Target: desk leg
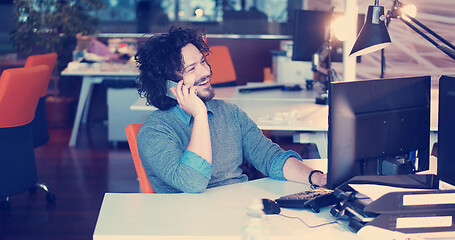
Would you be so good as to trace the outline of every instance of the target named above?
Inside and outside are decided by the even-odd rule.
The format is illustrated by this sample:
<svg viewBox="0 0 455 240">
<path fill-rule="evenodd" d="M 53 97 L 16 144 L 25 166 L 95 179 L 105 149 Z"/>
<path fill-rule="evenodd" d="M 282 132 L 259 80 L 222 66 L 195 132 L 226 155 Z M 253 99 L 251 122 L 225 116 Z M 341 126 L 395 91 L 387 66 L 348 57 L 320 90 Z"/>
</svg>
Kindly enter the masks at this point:
<svg viewBox="0 0 455 240">
<path fill-rule="evenodd" d="M 296 143 L 312 143 L 316 144 L 321 159 L 327 159 L 327 148 L 328 144 L 327 139 L 327 132 L 322 132 L 317 131 L 319 132 L 313 132 L 295 133 L 293 137 L 293 141 Z"/>
<path fill-rule="evenodd" d="M 430 144 L 429 149 L 430 155 L 431 157 L 431 152 L 435 143 L 438 141 L 438 132 L 436 131 L 430 131 Z"/>
<path fill-rule="evenodd" d="M 93 90 L 93 86 L 92 84 L 89 88 L 87 93 L 86 96 L 85 105 L 84 103 L 83 109 L 85 109 L 86 110 L 82 112 L 81 120 L 82 124 L 86 124 L 87 123 L 88 115 L 89 110 L 92 96 Z"/>
<path fill-rule="evenodd" d="M 82 116 L 85 105 L 87 101 L 87 97 L 94 83 L 100 82 L 100 78 L 88 77 L 83 77 L 82 82 L 77 109 L 72 131 L 69 143 L 69 146 L 72 147 L 76 146 L 76 142 Z"/>
</svg>

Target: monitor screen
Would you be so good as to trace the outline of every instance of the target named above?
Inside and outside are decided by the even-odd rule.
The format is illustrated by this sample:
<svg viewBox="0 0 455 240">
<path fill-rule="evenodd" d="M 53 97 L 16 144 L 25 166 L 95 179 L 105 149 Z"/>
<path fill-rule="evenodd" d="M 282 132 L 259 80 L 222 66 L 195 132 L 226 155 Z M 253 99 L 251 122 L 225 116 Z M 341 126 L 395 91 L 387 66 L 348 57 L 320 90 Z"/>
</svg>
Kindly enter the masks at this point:
<svg viewBox="0 0 455 240">
<path fill-rule="evenodd" d="M 407 174 L 429 169 L 430 98 L 430 75 L 421 77 L 414 77 L 368 80 L 333 82 L 329 94 L 329 121 L 328 144 L 328 187 L 333 189 L 355 176 L 364 175 L 388 175 Z"/>
<path fill-rule="evenodd" d="M 437 174 L 440 179 L 453 185 L 455 184 L 455 170 L 454 166 L 455 162 L 455 149 L 454 145 L 455 139 L 455 76 L 441 76 L 439 83 L 439 101 L 438 124 L 438 144 L 437 151 L 438 163 Z"/>
<path fill-rule="evenodd" d="M 296 10 L 293 37 L 293 48 L 292 61 L 312 61 L 313 55 L 326 45 L 328 37 L 328 27 L 331 21 L 331 17 L 332 12 L 328 11 L 306 10 Z M 337 40 L 335 36 L 332 36 L 332 41 L 331 62 L 342 62 L 343 58 L 343 42 Z M 359 32 L 364 22 L 364 14 L 359 14 L 357 32 Z M 334 17 L 341 16 L 342 13 L 334 12 Z M 358 63 L 361 58 L 357 58 Z"/>
</svg>

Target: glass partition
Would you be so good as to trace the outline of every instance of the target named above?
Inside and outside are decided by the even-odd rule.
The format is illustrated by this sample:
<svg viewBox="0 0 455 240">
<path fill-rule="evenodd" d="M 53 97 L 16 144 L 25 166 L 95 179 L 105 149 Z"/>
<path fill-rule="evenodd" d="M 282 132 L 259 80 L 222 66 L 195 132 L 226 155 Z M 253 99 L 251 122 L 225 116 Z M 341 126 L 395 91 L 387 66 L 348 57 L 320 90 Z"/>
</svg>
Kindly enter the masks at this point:
<svg viewBox="0 0 455 240">
<path fill-rule="evenodd" d="M 292 34 L 293 18 L 295 9 L 303 9 L 303 0 L 131 0 L 127 1 L 113 0 L 102 0 L 106 3 L 107 7 L 96 14 L 100 21 L 99 26 L 100 33 L 153 33 L 166 31 L 170 25 L 177 23 L 189 23 L 195 26 L 200 26 L 206 28 L 208 33 L 215 34 L 258 34 L 287 35 Z"/>
</svg>

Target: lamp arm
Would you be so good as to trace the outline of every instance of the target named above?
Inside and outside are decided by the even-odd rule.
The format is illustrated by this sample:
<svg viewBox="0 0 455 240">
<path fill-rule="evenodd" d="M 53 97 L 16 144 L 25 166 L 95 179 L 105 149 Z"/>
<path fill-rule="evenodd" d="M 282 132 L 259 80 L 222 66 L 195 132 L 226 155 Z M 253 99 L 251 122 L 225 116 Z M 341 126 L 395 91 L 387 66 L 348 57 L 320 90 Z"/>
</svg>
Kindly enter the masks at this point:
<svg viewBox="0 0 455 240">
<path fill-rule="evenodd" d="M 445 46 L 443 46 L 439 44 L 423 32 L 419 29 L 401 17 L 399 19 L 409 27 L 423 37 L 428 41 L 438 48 L 439 50 L 443 51 L 443 52 L 454 60 L 455 60 L 455 50 Z M 406 14 L 403 14 L 414 22 L 415 18 L 413 18 Z M 441 40 L 441 42 L 443 38 L 438 35 L 432 31 L 430 30 L 432 32 L 438 36 L 437 38 Z M 445 39 L 443 42 L 447 42 Z M 419 25 L 424 25 L 420 23 L 420 24 Z M 436 36 L 432 34 L 432 35 L 436 37 Z"/>
<path fill-rule="evenodd" d="M 401 13 L 410 19 L 419 26 L 426 31 L 432 35 L 445 44 L 453 50 L 455 50 L 455 46 L 442 37 L 432 30 L 419 21 L 415 18 L 405 13 Z"/>
<path fill-rule="evenodd" d="M 455 50 L 452 49 L 446 46 L 442 45 L 441 45 L 437 48 L 439 49 L 445 53 L 453 59 L 455 60 Z"/>
</svg>

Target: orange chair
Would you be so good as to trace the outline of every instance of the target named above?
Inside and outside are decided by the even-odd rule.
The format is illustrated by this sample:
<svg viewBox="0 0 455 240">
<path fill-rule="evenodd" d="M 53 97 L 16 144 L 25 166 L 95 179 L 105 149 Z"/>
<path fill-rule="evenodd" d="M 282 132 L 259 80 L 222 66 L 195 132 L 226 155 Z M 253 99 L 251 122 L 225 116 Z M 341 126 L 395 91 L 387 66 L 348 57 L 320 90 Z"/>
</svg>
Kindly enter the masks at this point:
<svg viewBox="0 0 455 240">
<path fill-rule="evenodd" d="M 48 67 L 43 65 L 26 68 L 16 68 L 4 70 L 0 77 L 0 183 L 0 197 L 2 200 L 0 204 L 2 208 L 9 208 L 9 200 L 10 196 L 18 194 L 28 189 L 33 192 L 40 184 L 37 183 L 37 174 L 35 161 L 32 122 L 41 92 L 40 90 L 47 80 Z M 47 193 L 46 197 L 47 201 L 53 203 L 55 200 L 55 195 L 45 188 Z"/>
<path fill-rule="evenodd" d="M 50 79 L 52 75 L 53 70 L 57 60 L 57 53 L 47 53 L 49 54 L 33 55 L 28 57 L 24 67 L 26 68 L 39 65 L 46 65 L 49 69 L 45 75 L 46 81 L 39 89 L 40 94 L 40 98 L 35 113 L 35 117 L 33 121 L 34 135 L 34 143 L 35 147 L 41 146 L 48 142 L 49 138 L 49 133 L 48 129 L 46 112 L 45 103 L 45 99 Z M 34 80 L 33 78 L 30 80 Z"/>
<path fill-rule="evenodd" d="M 226 46 L 221 45 L 219 46 L 211 46 L 210 49 L 211 53 L 207 56 L 207 60 L 210 65 L 212 70 L 212 75 L 211 84 L 215 86 L 235 86 L 237 78 L 235 70 L 229 50 Z"/>
<path fill-rule="evenodd" d="M 143 167 L 142 168 L 142 163 L 139 157 L 136 138 L 139 130 L 142 125 L 142 123 L 132 123 L 134 124 L 130 124 L 125 128 L 127 139 L 131 153 L 134 164 L 137 174 L 138 177 L 141 190 L 142 193 L 155 193 L 155 192 L 150 184 L 145 171 Z"/>
</svg>

